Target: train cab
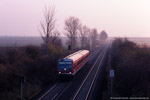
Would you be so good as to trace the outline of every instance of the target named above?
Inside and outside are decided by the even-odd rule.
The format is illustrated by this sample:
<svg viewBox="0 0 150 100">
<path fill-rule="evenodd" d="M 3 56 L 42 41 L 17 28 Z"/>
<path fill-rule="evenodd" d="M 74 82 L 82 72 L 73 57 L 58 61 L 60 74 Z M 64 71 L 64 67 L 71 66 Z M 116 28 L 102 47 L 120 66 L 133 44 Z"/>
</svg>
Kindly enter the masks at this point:
<svg viewBox="0 0 150 100">
<path fill-rule="evenodd" d="M 58 67 L 59 65 L 58 70 L 58 74 L 68 74 L 68 75 L 73 73 L 73 63 L 72 59 L 59 59 L 58 62 Z"/>
<path fill-rule="evenodd" d="M 68 75 L 73 76 L 85 65 L 86 62 L 87 64 L 89 56 L 89 51 L 87 50 L 80 50 L 76 52 L 72 54 L 71 54 L 64 58 L 58 60 L 57 73 L 59 76 L 67 75 L 68 77 Z"/>
</svg>

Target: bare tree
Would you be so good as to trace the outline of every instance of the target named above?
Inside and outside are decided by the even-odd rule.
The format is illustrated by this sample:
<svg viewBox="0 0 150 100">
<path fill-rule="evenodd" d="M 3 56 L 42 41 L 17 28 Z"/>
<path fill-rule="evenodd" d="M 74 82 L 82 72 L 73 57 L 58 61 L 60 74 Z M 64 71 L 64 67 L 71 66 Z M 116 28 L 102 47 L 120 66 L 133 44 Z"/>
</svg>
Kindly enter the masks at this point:
<svg viewBox="0 0 150 100">
<path fill-rule="evenodd" d="M 107 33 L 103 30 L 100 34 L 100 40 L 103 41 L 108 37 Z"/>
<path fill-rule="evenodd" d="M 66 31 L 65 34 L 68 38 L 69 39 L 69 43 L 73 51 L 74 50 L 75 50 L 76 45 L 77 41 L 78 32 L 79 26 L 79 22 L 80 22 L 78 18 L 74 17 L 69 17 L 69 18 L 65 20 L 65 26 L 64 30 Z"/>
<path fill-rule="evenodd" d="M 92 29 L 88 28 L 88 34 L 87 32 L 88 37 L 87 35 L 87 40 L 85 46 L 86 48 L 90 50 L 91 48 L 91 30 Z"/>
<path fill-rule="evenodd" d="M 97 37 L 98 36 L 97 29 L 96 30 L 95 28 L 91 30 L 91 36 L 92 48 L 94 49 L 96 47 Z"/>
<path fill-rule="evenodd" d="M 47 51 L 48 49 L 48 43 L 50 43 L 54 44 L 57 40 L 59 36 L 59 32 L 57 30 L 55 26 L 56 19 L 55 18 L 55 8 L 53 7 L 48 7 L 50 8 L 45 7 L 44 12 L 44 18 L 40 23 L 39 31 L 42 38 L 44 42 L 46 49 Z"/>
<path fill-rule="evenodd" d="M 81 48 L 84 49 L 86 45 L 87 46 L 89 43 L 88 42 L 89 28 L 86 26 L 84 26 L 80 25 L 79 29 L 79 33 L 81 44 Z"/>
</svg>

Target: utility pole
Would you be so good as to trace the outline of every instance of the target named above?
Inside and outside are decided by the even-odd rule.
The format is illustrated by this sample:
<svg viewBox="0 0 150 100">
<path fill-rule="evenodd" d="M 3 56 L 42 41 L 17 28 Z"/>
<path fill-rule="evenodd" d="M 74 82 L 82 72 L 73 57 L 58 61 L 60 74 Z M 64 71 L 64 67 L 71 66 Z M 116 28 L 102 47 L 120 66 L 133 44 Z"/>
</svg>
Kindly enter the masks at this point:
<svg viewBox="0 0 150 100">
<path fill-rule="evenodd" d="M 21 100 L 23 100 L 23 89 L 24 77 L 22 74 L 20 78 L 21 86 Z"/>
</svg>

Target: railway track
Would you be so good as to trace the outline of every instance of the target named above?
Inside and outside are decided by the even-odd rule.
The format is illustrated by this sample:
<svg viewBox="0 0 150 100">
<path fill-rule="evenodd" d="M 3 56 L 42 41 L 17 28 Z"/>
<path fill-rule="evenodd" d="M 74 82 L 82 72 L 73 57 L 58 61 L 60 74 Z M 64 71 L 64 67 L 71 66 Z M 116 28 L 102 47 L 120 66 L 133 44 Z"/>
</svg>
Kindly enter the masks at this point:
<svg viewBox="0 0 150 100">
<path fill-rule="evenodd" d="M 62 93 L 63 91 L 69 84 L 70 83 L 72 82 L 68 82 L 66 81 L 61 80 L 59 81 L 55 84 L 45 93 L 37 100 L 55 100 L 55 99 L 59 94 L 60 96 L 61 91 Z"/>
<path fill-rule="evenodd" d="M 55 83 L 57 84 L 55 84 L 45 93 L 39 98 L 36 100 L 55 100 L 69 87 L 72 82 L 72 80 L 70 81 L 66 81 L 60 80 Z M 99 58 L 102 54 L 102 51 L 101 51 L 99 49 L 95 50 L 90 56 L 90 59 L 92 59 L 97 55 L 100 53 L 99 57 L 98 57 L 93 66 L 95 66 L 95 65 L 97 62 Z"/>
<path fill-rule="evenodd" d="M 103 47 L 98 48 L 90 55 L 89 60 L 90 62 L 101 50 L 99 49 L 104 47 L 102 46 Z"/>
<path fill-rule="evenodd" d="M 72 100 L 88 100 L 89 99 L 92 88 L 94 85 L 96 78 L 98 75 L 98 73 L 100 69 L 101 65 L 105 55 L 107 48 L 105 48 L 99 56 L 95 63 L 94 64 L 84 80 L 83 81 L 82 83 L 74 95 L 71 99 Z"/>
</svg>

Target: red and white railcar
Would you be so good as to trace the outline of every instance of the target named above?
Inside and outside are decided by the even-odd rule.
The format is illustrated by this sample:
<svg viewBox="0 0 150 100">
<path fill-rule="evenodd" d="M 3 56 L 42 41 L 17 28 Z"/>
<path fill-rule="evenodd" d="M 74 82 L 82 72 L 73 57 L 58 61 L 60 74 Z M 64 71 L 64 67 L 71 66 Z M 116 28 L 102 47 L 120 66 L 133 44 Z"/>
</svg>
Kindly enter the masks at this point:
<svg viewBox="0 0 150 100">
<path fill-rule="evenodd" d="M 75 75 L 84 65 L 87 61 L 88 61 L 90 52 L 87 50 L 79 50 L 79 51 L 67 56 L 68 57 L 63 58 L 58 60 L 58 68 L 57 69 L 58 75 Z"/>
</svg>

